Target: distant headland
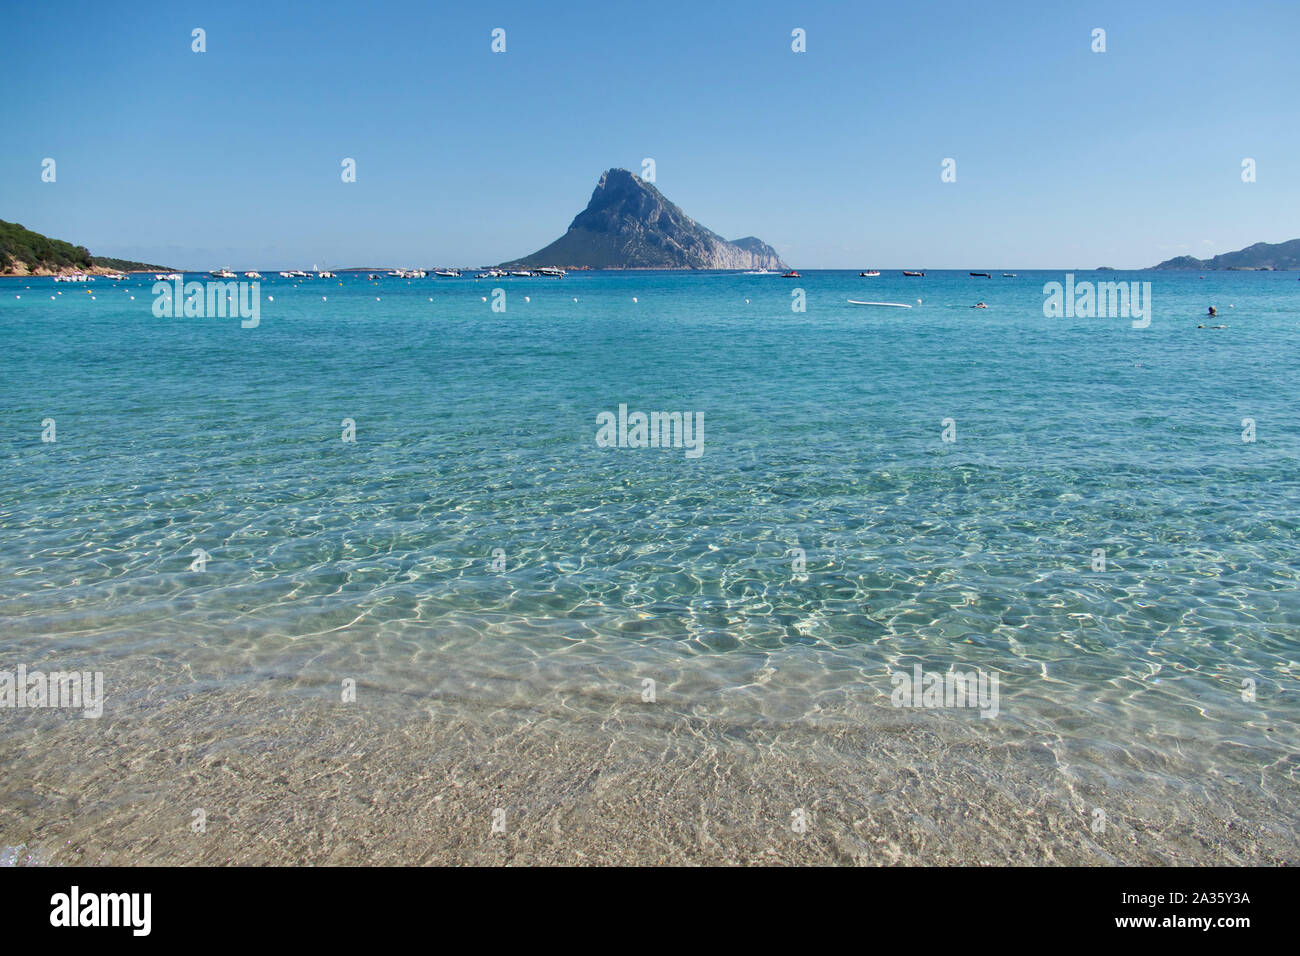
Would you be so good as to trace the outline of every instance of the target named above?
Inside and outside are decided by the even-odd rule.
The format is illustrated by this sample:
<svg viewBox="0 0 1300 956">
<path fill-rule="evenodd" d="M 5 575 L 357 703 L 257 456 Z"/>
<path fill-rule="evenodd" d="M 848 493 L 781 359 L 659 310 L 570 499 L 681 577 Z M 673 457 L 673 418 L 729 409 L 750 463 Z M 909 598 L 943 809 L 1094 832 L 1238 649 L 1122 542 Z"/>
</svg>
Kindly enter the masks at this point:
<svg viewBox="0 0 1300 956">
<path fill-rule="evenodd" d="M 0 220 L 0 276 L 47 276 L 78 272 L 89 274 L 106 274 L 124 272 L 173 272 L 172 268 L 102 256 L 92 256 L 86 248 L 34 232 L 19 224 Z"/>
<path fill-rule="evenodd" d="M 501 268 L 531 268 L 552 266 L 569 269 L 621 269 L 710 270 L 789 269 L 772 247 L 752 236 L 730 242 L 690 218 L 651 184 L 627 170 L 615 168 L 603 172 L 586 208 L 575 217 L 565 234 L 548 246 L 530 255 L 501 264 Z"/>
<path fill-rule="evenodd" d="M 1224 253 L 1207 260 L 1198 259 L 1187 255 L 1176 257 L 1160 263 L 1152 268 L 1159 270 L 1229 270 L 1256 271 L 1291 270 L 1300 268 L 1300 238 L 1275 244 L 1260 242 L 1234 252 Z"/>
</svg>

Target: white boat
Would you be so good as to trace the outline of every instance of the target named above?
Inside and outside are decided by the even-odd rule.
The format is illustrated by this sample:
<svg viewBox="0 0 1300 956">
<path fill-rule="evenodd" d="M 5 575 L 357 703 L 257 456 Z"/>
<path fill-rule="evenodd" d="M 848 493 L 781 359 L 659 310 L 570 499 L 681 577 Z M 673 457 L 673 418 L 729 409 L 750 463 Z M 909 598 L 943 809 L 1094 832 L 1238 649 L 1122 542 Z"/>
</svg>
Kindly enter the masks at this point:
<svg viewBox="0 0 1300 956">
<path fill-rule="evenodd" d="M 103 278 L 109 281 L 119 281 L 126 280 L 129 276 L 119 273 L 111 273 L 103 276 Z"/>
<path fill-rule="evenodd" d="M 764 268 L 762 269 L 746 271 L 741 274 L 748 275 L 774 275 L 775 273 Z"/>
<path fill-rule="evenodd" d="M 254 279 L 260 280 L 264 277 L 258 272 L 254 271 L 249 271 L 244 273 L 245 278 Z"/>
<path fill-rule="evenodd" d="M 849 299 L 847 303 L 860 306 L 888 307 L 892 307 L 910 309 L 913 305 L 901 303 L 863 301 Z"/>
<path fill-rule="evenodd" d="M 867 271 L 860 272 L 860 277 L 876 277 L 880 276 L 880 272 L 875 270 L 869 270 Z"/>
<path fill-rule="evenodd" d="M 333 272 L 327 271 L 321 271 L 316 274 L 320 278 L 336 278 L 336 276 Z"/>
<path fill-rule="evenodd" d="M 461 271 L 453 269 L 449 270 L 442 270 L 434 269 L 434 275 L 440 277 L 461 277 Z"/>
<path fill-rule="evenodd" d="M 520 270 L 516 271 L 511 271 L 509 275 L 517 277 L 533 277 L 534 273 L 531 271 L 525 270 Z"/>
<path fill-rule="evenodd" d="M 236 273 L 224 267 L 223 269 L 215 271 L 212 274 L 214 278 L 223 279 L 230 279 L 237 278 Z"/>
<path fill-rule="evenodd" d="M 565 270 L 554 267 L 542 267 L 537 270 L 537 274 L 546 277 L 560 278 L 565 276 Z"/>
<path fill-rule="evenodd" d="M 288 279 L 289 278 L 293 278 L 293 273 L 286 271 L 282 271 L 278 273 L 280 277 Z"/>
</svg>

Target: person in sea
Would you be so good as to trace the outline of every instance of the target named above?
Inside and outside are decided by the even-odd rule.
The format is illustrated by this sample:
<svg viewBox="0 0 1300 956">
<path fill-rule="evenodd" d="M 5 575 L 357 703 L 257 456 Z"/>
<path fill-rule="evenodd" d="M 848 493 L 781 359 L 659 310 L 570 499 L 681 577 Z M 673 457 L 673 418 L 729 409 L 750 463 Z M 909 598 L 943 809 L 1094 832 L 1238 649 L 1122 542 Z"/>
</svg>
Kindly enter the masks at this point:
<svg viewBox="0 0 1300 956">
<path fill-rule="evenodd" d="M 986 309 L 987 305 L 982 301 L 972 306 L 972 308 L 981 309 Z"/>
<path fill-rule="evenodd" d="M 1208 310 L 1208 315 L 1212 317 L 1217 316 L 1217 310 L 1215 306 L 1210 306 Z"/>
</svg>

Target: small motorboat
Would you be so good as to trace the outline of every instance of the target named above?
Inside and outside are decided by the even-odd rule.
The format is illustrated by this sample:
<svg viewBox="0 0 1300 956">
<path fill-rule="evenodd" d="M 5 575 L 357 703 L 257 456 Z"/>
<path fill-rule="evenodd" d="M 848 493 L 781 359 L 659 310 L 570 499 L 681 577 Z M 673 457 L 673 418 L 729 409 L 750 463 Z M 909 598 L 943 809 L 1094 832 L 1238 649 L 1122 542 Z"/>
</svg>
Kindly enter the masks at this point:
<svg viewBox="0 0 1300 956">
<path fill-rule="evenodd" d="M 794 270 L 789 271 L 789 272 L 782 274 L 781 278 L 801 278 L 800 273 Z"/>
<path fill-rule="evenodd" d="M 215 271 L 212 274 L 214 278 L 223 279 L 230 279 L 237 278 L 236 273 L 224 267 L 223 269 Z"/>
<path fill-rule="evenodd" d="M 872 270 L 860 272 L 860 277 L 878 277 L 881 273 L 878 271 Z"/>
<path fill-rule="evenodd" d="M 906 271 L 902 271 L 904 276 L 915 277 L 924 277 L 926 272 L 920 271 Z"/>
<path fill-rule="evenodd" d="M 455 269 L 443 270 L 434 269 L 434 274 L 435 276 L 447 278 L 460 277 L 462 275 L 460 271 Z"/>
<path fill-rule="evenodd" d="M 1011 278 L 1017 277 L 1017 274 L 1011 273 L 1004 273 L 1003 272 L 1002 277 L 1013 277 Z"/>
<path fill-rule="evenodd" d="M 975 277 L 984 277 L 988 278 L 991 277 L 991 273 L 979 272 L 970 272 L 968 276 Z"/>
</svg>

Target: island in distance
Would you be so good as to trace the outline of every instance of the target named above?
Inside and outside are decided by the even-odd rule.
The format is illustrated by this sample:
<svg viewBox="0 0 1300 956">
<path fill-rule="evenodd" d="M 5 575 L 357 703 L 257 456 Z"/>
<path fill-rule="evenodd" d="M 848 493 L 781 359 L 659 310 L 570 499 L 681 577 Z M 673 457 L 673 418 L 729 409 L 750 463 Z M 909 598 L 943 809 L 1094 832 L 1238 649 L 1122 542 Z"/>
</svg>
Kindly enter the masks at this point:
<svg viewBox="0 0 1300 956">
<path fill-rule="evenodd" d="M 788 270 L 774 248 L 751 236 L 730 242 L 691 219 L 676 205 L 665 198 L 656 187 L 625 169 L 608 169 L 601 176 L 586 208 L 574 218 L 566 233 L 550 245 L 530 255 L 501 265 L 511 269 L 553 266 L 562 268 L 617 269 L 740 270 L 759 269 Z"/>
<path fill-rule="evenodd" d="M 1212 259 L 1204 260 L 1184 255 L 1164 261 L 1152 268 L 1159 270 L 1194 270 L 1201 271 L 1221 269 L 1239 271 L 1263 271 L 1292 270 L 1300 268 L 1300 238 L 1275 244 L 1260 242 L 1237 251 L 1216 255 Z"/>
</svg>

